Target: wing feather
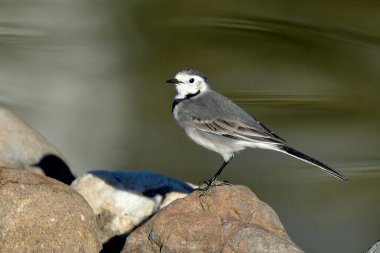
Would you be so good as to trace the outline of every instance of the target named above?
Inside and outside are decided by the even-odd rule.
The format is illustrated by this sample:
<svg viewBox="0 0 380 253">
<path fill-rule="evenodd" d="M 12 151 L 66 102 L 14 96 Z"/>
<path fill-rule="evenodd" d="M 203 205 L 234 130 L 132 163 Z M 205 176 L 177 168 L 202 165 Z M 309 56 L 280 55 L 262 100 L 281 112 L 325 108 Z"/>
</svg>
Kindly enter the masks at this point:
<svg viewBox="0 0 380 253">
<path fill-rule="evenodd" d="M 210 120 L 204 120 L 196 118 L 193 118 L 194 124 L 198 130 L 235 139 L 239 140 L 255 142 L 265 142 L 279 144 L 286 144 L 286 141 L 276 135 L 267 128 L 262 125 L 262 129 L 258 129 L 246 123 L 239 119 L 237 120 L 216 119 Z"/>
</svg>

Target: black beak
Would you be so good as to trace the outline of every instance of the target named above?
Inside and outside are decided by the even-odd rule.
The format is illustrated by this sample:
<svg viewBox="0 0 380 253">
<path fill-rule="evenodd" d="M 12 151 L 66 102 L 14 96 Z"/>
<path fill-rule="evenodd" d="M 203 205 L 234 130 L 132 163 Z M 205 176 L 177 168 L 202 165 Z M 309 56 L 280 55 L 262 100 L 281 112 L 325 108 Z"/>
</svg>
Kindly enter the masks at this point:
<svg viewBox="0 0 380 253">
<path fill-rule="evenodd" d="M 183 83 L 175 78 L 171 78 L 173 79 L 166 80 L 166 83 L 173 84 L 174 84 Z"/>
</svg>

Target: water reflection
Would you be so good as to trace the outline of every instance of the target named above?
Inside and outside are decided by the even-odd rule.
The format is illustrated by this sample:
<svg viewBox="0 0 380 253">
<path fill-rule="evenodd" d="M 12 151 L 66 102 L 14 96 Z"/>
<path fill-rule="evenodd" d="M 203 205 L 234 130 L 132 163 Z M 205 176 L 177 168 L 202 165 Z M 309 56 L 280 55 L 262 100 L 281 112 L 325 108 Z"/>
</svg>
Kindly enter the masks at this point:
<svg viewBox="0 0 380 253">
<path fill-rule="evenodd" d="M 264 17 L 251 17 L 247 18 L 237 17 L 233 17 L 229 18 L 225 17 L 219 18 L 206 18 L 198 20 L 190 20 L 188 25 L 197 23 L 201 26 L 206 26 L 214 28 L 252 33 L 264 33 L 285 38 L 281 39 L 288 39 L 293 38 L 295 43 L 297 37 L 300 41 L 309 37 L 307 36 L 319 37 L 336 41 L 340 43 L 349 43 L 347 44 L 357 43 L 366 46 L 380 46 L 380 37 L 369 34 L 359 30 L 351 30 L 347 27 L 343 28 L 344 27 L 324 26 L 316 26 L 277 19 L 273 19 Z"/>
<path fill-rule="evenodd" d="M 348 170 L 352 172 L 357 172 L 355 173 L 351 173 L 358 177 L 370 177 L 377 178 L 379 177 L 380 167 L 380 161 L 362 161 L 360 162 L 352 162 L 344 167 Z M 373 175 L 368 175 L 368 173 L 372 174 Z"/>
<path fill-rule="evenodd" d="M 112 170 L 149 170 L 196 183 L 209 178 L 223 161 L 218 155 L 207 151 L 190 142 L 175 124 L 171 114 L 172 87 L 167 87 L 163 82 L 180 68 L 195 67 L 207 74 L 214 89 L 226 95 L 296 148 L 327 163 L 349 177 L 351 182 L 345 184 L 304 163 L 274 152 L 252 150 L 243 152 L 233 160 L 222 176 L 224 180 L 247 185 L 261 198 L 275 208 L 294 241 L 307 252 L 362 252 L 380 235 L 379 168 L 380 117 L 378 102 L 380 96 L 379 3 L 300 2 L 246 1 L 212 3 L 204 1 L 125 1 L 90 2 L 86 1 L 33 1 L 7 1 L 0 3 L 0 103 L 16 112 L 62 151 L 78 173 L 98 168 Z"/>
<path fill-rule="evenodd" d="M 330 108 L 332 103 L 336 103 L 337 98 L 330 97 L 326 96 L 309 95 L 303 94 L 304 95 L 292 94 L 293 95 L 285 94 L 267 94 L 255 92 L 227 92 L 223 94 L 228 97 L 234 101 L 238 104 L 242 106 L 258 105 L 275 106 L 293 106 L 306 107 L 304 106 L 319 107 L 323 106 L 330 102 L 330 105 L 326 105 Z"/>
</svg>

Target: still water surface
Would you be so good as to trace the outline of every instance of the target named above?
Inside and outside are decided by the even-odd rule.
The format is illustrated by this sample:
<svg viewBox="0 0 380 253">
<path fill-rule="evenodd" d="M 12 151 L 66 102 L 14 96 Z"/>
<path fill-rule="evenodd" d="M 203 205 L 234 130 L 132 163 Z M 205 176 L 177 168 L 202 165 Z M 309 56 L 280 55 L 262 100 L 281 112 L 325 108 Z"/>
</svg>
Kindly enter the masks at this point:
<svg viewBox="0 0 380 253">
<path fill-rule="evenodd" d="M 260 198 L 268 203 L 276 210 L 293 240 L 307 252 L 362 252 L 380 237 L 380 110 L 379 106 L 380 94 L 380 2 L 328 1 L 174 1 L 31 1 L 0 1 L 0 103 L 14 111 L 46 137 L 62 151 L 78 174 L 94 169 L 152 171 L 195 183 L 209 178 L 222 163 L 221 157 L 194 144 L 185 137 L 172 118 L 171 105 L 174 89 L 163 82 L 180 69 L 193 66 L 206 73 L 215 89 L 229 97 L 295 147 L 329 164 L 350 178 L 349 183 L 343 183 L 311 166 L 281 154 L 269 151 L 253 150 L 244 151 L 231 162 L 222 175 L 228 181 L 249 186 Z"/>
</svg>

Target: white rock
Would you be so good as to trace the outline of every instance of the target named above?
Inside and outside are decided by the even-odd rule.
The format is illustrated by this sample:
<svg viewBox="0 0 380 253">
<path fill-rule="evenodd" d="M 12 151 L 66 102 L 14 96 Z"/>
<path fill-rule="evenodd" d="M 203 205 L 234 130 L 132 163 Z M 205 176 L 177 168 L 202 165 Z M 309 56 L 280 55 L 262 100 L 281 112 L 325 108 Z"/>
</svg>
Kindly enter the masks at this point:
<svg viewBox="0 0 380 253">
<path fill-rule="evenodd" d="M 153 173 L 147 172 L 122 172 L 100 171 L 93 171 L 85 174 L 75 180 L 71 186 L 76 190 L 88 201 L 94 212 L 98 217 L 98 233 L 102 244 L 114 236 L 128 233 L 142 222 L 148 218 L 158 210 L 175 200 L 184 197 L 194 189 L 194 186 L 168 177 Z"/>
</svg>

